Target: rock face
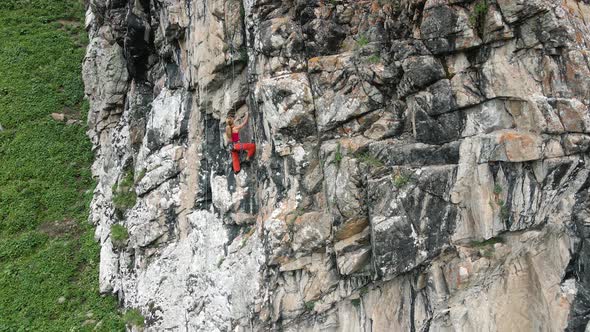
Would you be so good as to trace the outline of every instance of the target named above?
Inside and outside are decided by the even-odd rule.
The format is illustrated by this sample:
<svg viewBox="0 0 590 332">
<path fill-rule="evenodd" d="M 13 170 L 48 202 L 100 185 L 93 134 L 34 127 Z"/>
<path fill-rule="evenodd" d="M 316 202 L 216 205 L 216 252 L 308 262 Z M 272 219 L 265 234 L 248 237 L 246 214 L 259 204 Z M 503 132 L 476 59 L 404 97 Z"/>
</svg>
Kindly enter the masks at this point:
<svg viewBox="0 0 590 332">
<path fill-rule="evenodd" d="M 86 26 L 91 39 L 82 71 L 91 108 L 87 122 L 97 157 L 93 169 L 97 182 L 90 220 L 97 226 L 96 237 L 101 244 L 100 288 L 104 293 L 116 293 L 124 306 L 142 311 L 148 331 L 585 331 L 590 315 L 590 179 L 590 6 L 586 0 L 389 0 L 369 1 L 347 0 L 88 0 Z M 241 139 L 257 143 L 257 157 L 234 175 L 223 132 L 226 117 L 250 115 Z M 128 240 L 112 239 L 110 229 L 116 223 L 128 229 Z"/>
</svg>

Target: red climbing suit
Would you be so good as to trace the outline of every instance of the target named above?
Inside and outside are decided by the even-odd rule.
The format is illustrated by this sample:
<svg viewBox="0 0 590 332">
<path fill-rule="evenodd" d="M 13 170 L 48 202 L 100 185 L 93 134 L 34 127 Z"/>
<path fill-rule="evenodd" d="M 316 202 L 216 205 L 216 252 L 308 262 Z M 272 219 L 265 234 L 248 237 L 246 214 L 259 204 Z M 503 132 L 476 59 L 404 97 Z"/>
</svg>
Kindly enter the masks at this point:
<svg viewBox="0 0 590 332">
<path fill-rule="evenodd" d="M 239 133 L 232 132 L 232 139 L 233 147 L 231 151 L 233 164 L 233 169 L 236 174 L 241 170 L 239 152 L 245 150 L 247 151 L 247 155 L 249 160 L 255 153 L 256 149 L 256 145 L 253 143 L 240 143 Z"/>
</svg>

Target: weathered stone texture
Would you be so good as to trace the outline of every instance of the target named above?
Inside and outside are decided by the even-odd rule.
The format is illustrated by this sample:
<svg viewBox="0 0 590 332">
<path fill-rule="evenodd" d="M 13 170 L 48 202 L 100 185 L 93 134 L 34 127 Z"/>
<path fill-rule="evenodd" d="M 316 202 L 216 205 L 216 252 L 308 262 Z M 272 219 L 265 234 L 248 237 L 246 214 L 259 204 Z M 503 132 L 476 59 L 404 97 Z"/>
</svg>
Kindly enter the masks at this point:
<svg viewBox="0 0 590 332">
<path fill-rule="evenodd" d="M 590 5 L 587 1 L 565 0 L 305 0 L 283 1 L 259 0 L 88 0 L 86 26 L 91 38 L 82 72 L 90 105 L 88 124 L 97 159 L 92 170 L 98 181 L 90 217 L 101 245 L 100 291 L 117 294 L 123 306 L 137 308 L 144 314 L 149 331 L 587 331 L 590 294 L 588 263 L 590 204 Z M 232 173 L 224 130 L 225 118 L 249 114 L 250 122 L 241 132 L 242 140 L 257 143 L 257 156 L 237 174 Z M 127 227 L 130 237 L 123 245 L 111 241 L 110 229 L 115 223 Z M 127 204 L 121 204 L 119 185 L 131 186 Z"/>
</svg>

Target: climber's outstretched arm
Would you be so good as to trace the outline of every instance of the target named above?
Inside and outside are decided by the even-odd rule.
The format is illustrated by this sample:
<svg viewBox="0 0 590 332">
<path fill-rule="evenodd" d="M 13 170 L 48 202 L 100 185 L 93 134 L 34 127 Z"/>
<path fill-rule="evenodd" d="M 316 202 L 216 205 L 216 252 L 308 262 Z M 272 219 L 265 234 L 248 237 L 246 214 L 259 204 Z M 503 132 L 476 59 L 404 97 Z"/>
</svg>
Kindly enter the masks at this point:
<svg viewBox="0 0 590 332">
<path fill-rule="evenodd" d="M 249 114 L 246 114 L 246 116 L 244 120 L 240 125 L 236 125 L 235 128 L 239 130 L 240 129 L 244 127 L 247 123 L 249 119 Z"/>
</svg>

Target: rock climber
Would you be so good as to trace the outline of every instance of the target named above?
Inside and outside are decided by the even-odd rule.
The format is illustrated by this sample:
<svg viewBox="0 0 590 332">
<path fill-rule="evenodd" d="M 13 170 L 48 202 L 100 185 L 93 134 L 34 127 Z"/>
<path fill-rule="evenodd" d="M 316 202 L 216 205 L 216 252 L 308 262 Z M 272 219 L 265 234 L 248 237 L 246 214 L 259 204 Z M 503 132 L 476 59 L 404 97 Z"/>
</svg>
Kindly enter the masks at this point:
<svg viewBox="0 0 590 332">
<path fill-rule="evenodd" d="M 256 149 L 256 145 L 253 143 L 241 143 L 240 141 L 239 130 L 247 124 L 249 117 L 247 114 L 242 124 L 236 125 L 232 117 L 228 117 L 226 121 L 226 134 L 228 139 L 231 139 L 230 147 L 231 155 L 232 155 L 233 169 L 235 173 L 239 173 L 241 169 L 239 153 L 244 150 L 248 152 L 247 153 L 246 161 L 249 161 L 251 157 L 255 154 Z"/>
</svg>

